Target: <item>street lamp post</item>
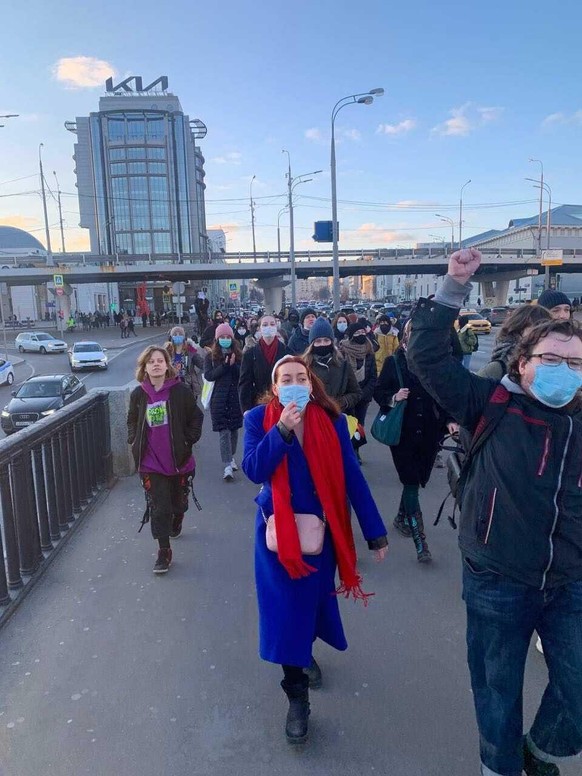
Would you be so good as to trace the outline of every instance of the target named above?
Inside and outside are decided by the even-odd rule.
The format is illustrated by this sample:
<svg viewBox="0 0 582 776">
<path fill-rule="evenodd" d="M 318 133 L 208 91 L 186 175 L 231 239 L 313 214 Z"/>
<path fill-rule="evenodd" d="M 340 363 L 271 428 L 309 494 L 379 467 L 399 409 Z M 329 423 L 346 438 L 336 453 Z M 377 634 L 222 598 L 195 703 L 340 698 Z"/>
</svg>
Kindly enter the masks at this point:
<svg viewBox="0 0 582 776">
<path fill-rule="evenodd" d="M 5 115 L 0 115 L 0 120 L 4 119 L 8 119 L 12 118 L 19 117 L 19 114 L 3 114 Z M 3 124 L 0 124 L 0 128 L 2 128 L 6 125 Z"/>
<path fill-rule="evenodd" d="M 369 91 L 344 97 L 335 104 L 331 116 L 331 157 L 330 161 L 331 175 L 332 219 L 332 243 L 333 265 L 333 302 L 335 311 L 339 310 L 340 304 L 340 288 L 339 265 L 337 209 L 336 153 L 335 148 L 335 120 L 339 112 L 349 104 L 362 104 L 369 105 L 373 103 L 375 97 L 381 97 L 384 93 L 384 88 L 377 88 Z"/>
<path fill-rule="evenodd" d="M 57 186 L 57 197 L 59 213 L 60 230 L 61 234 L 61 239 L 62 253 L 66 253 L 64 232 L 62 212 L 61 196 L 61 192 L 59 183 L 56 171 L 53 171 L 53 175 L 54 175 Z"/>
<path fill-rule="evenodd" d="M 438 214 L 434 214 L 441 219 L 441 221 L 449 223 L 451 227 L 451 241 L 450 246 L 451 254 L 454 250 L 455 243 L 454 238 L 454 221 L 452 218 Z"/>
<path fill-rule="evenodd" d="M 277 217 L 277 239 L 278 257 L 278 261 L 281 262 L 281 250 L 280 227 L 280 219 L 283 214 L 288 210 L 288 206 L 286 206 L 280 210 Z"/>
<path fill-rule="evenodd" d="M 256 175 L 253 175 L 250 184 L 250 202 L 251 218 L 252 232 L 253 254 L 253 259 L 256 264 L 257 260 L 256 249 L 255 223 L 255 207 L 252 195 L 252 187 L 253 183 L 256 178 Z"/>
<path fill-rule="evenodd" d="M 543 162 L 538 159 L 529 158 L 529 162 L 538 162 L 540 166 L 540 180 L 528 178 L 525 179 L 535 182 L 540 190 L 539 212 L 538 225 L 538 257 L 541 261 L 542 251 L 542 224 L 543 202 L 543 192 L 547 190 L 549 198 L 549 202 L 546 222 L 547 236 L 547 247 L 549 250 L 550 240 L 551 218 L 551 190 L 548 184 L 544 182 L 544 173 Z M 550 289 L 550 267 L 546 264 L 544 275 L 544 289 Z"/>
<path fill-rule="evenodd" d="M 459 250 L 463 249 L 462 248 L 462 229 L 463 219 L 462 215 L 463 207 L 463 192 L 466 186 L 472 182 L 470 178 L 461 188 L 460 192 L 459 209 Z"/>
<path fill-rule="evenodd" d="M 46 239 L 47 245 L 47 265 L 52 266 L 54 262 L 53 261 L 52 251 L 50 239 L 50 234 L 46 199 L 45 184 L 42 162 L 42 155 L 41 150 L 44 144 L 40 142 L 39 147 L 39 164 L 40 174 L 41 190 L 43 206 Z"/>
<path fill-rule="evenodd" d="M 288 203 L 286 207 L 289 212 L 290 244 L 289 255 L 290 263 L 291 285 L 291 307 L 296 308 L 296 273 L 295 254 L 294 231 L 294 215 L 293 192 L 297 185 L 313 180 L 306 176 L 320 174 L 321 170 L 316 171 L 300 175 L 293 178 L 291 170 L 290 153 L 283 148 L 282 153 L 286 153 L 288 157 L 288 172 L 286 173 L 288 188 Z"/>
</svg>

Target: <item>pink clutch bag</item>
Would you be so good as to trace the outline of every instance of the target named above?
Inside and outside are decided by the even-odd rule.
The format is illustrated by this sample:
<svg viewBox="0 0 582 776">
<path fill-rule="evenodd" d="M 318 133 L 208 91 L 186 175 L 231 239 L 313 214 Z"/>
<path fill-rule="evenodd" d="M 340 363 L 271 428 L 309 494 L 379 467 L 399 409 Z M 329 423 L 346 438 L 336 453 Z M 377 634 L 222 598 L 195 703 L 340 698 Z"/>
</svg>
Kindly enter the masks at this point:
<svg viewBox="0 0 582 776">
<path fill-rule="evenodd" d="M 295 513 L 295 518 L 300 542 L 301 550 L 303 555 L 318 555 L 322 552 L 325 534 L 325 519 L 321 519 L 315 514 Z M 268 549 L 273 552 L 277 552 L 278 548 L 274 513 L 266 521 L 266 544 Z"/>
</svg>

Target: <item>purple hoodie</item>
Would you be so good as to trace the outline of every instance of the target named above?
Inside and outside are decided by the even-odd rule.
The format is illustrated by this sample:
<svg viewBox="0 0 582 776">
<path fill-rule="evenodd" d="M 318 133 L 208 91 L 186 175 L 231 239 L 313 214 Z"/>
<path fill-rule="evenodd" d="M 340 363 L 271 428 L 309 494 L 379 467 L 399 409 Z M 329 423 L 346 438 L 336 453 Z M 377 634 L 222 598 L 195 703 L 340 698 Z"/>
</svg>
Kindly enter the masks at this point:
<svg viewBox="0 0 582 776">
<path fill-rule="evenodd" d="M 157 392 L 147 377 L 141 386 L 147 396 L 147 402 L 146 415 L 147 443 L 140 467 L 140 473 L 156 473 L 168 476 L 187 473 L 195 469 L 195 462 L 192 455 L 178 471 L 175 465 L 171 441 L 168 407 L 168 402 L 171 388 L 182 381 L 178 378 L 166 379 L 161 389 Z"/>
</svg>

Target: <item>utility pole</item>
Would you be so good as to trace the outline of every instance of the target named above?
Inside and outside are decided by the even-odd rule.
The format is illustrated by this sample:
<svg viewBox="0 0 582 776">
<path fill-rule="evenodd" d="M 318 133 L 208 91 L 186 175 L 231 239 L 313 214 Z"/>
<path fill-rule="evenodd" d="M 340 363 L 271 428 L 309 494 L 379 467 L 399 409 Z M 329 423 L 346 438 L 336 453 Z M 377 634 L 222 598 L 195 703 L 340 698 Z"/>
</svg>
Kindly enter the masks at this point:
<svg viewBox="0 0 582 776">
<path fill-rule="evenodd" d="M 62 253 L 66 253 L 64 232 L 62 212 L 61 196 L 61 192 L 57 176 L 56 171 L 53 171 L 57 186 L 57 197 L 59 213 L 60 230 L 61 234 L 61 239 Z"/>
<path fill-rule="evenodd" d="M 250 204 L 251 216 L 252 232 L 253 254 L 253 259 L 256 264 L 257 260 L 256 249 L 255 223 L 255 207 L 252 195 L 252 186 L 253 182 L 256 178 L 256 175 L 253 175 L 250 184 Z"/>
<path fill-rule="evenodd" d="M 293 182 L 291 170 L 290 155 L 288 151 L 282 151 L 288 155 L 288 171 L 287 175 L 288 181 L 288 204 L 289 212 L 290 234 L 290 249 L 289 253 L 291 272 L 291 307 L 296 309 L 296 276 L 295 257 L 294 234 L 294 219 L 292 193 L 292 188 Z"/>
<path fill-rule="evenodd" d="M 40 174 L 41 190 L 45 225 L 45 229 L 47 248 L 47 265 L 51 266 L 54 264 L 50 239 L 50 234 L 46 198 L 44 172 L 43 174 L 42 157 L 41 150 L 44 144 L 40 142 L 39 149 L 39 162 Z"/>
</svg>

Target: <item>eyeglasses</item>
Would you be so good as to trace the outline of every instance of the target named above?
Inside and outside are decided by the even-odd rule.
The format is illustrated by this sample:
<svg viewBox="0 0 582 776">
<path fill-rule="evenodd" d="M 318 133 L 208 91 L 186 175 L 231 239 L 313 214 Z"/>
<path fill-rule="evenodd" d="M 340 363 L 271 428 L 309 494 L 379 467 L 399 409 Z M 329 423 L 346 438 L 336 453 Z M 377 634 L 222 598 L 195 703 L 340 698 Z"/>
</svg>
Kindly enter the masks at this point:
<svg viewBox="0 0 582 776">
<path fill-rule="evenodd" d="M 552 366 L 558 366 L 565 361 L 570 369 L 578 372 L 582 372 L 582 358 L 567 358 L 551 353 L 541 353 L 537 354 L 531 354 L 529 358 L 539 358 L 543 365 Z"/>
</svg>

